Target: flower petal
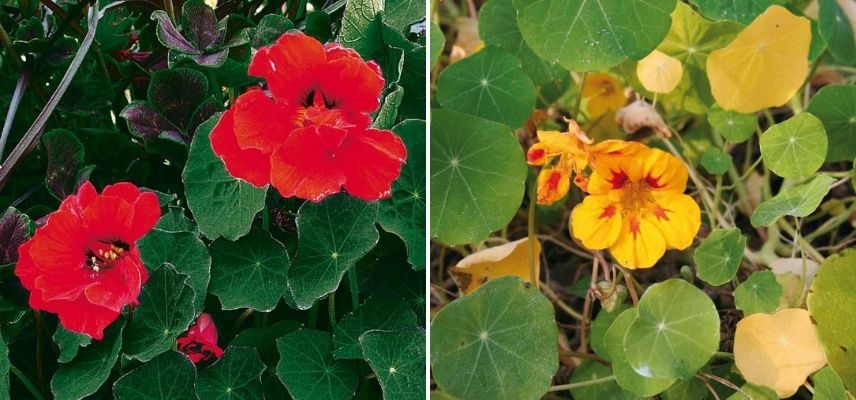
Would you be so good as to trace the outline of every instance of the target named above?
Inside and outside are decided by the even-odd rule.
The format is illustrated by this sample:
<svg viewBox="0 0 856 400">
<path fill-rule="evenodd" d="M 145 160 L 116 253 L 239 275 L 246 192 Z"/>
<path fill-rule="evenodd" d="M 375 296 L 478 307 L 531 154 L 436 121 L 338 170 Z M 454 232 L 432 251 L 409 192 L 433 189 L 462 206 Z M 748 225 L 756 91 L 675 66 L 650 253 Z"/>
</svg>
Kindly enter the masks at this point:
<svg viewBox="0 0 856 400">
<path fill-rule="evenodd" d="M 615 243 L 609 248 L 614 259 L 624 267 L 632 269 L 641 268 L 650 268 L 665 254 L 666 245 L 663 235 L 649 216 L 626 216 L 623 221 L 620 233 Z"/>
<path fill-rule="evenodd" d="M 273 45 L 261 48 L 252 59 L 248 71 L 249 75 L 264 78 L 275 98 L 283 102 L 295 105 L 303 104 L 308 94 L 314 89 L 321 73 L 321 67 L 326 63 L 326 55 L 322 44 L 312 37 L 299 32 L 286 32 Z"/>
<path fill-rule="evenodd" d="M 226 111 L 211 132 L 210 137 L 212 147 L 215 154 L 223 160 L 226 170 L 234 177 L 245 180 L 257 187 L 261 187 L 270 183 L 270 158 L 258 149 L 243 149 L 239 147 L 234 129 L 234 108 Z"/>
<path fill-rule="evenodd" d="M 50 273 L 82 265 L 85 259 L 87 234 L 82 220 L 69 212 L 57 211 L 49 216 L 47 223 L 37 231 L 30 240 L 32 244 L 28 253 L 32 256 L 32 260 L 39 270 Z"/>
<path fill-rule="evenodd" d="M 317 202 L 329 195 L 339 192 L 341 187 L 346 182 L 346 177 L 334 161 L 336 152 L 344 140 L 347 132 L 341 129 L 324 126 L 311 126 L 295 130 L 286 141 L 271 157 L 271 182 L 283 197 L 291 197 L 295 196 Z"/>
<path fill-rule="evenodd" d="M 340 168 L 346 174 L 346 181 L 343 185 L 349 194 L 367 201 L 373 201 L 389 197 L 391 193 L 391 184 L 400 174 L 402 165 L 405 161 L 407 155 L 405 146 L 401 138 L 391 131 L 369 129 L 364 131 L 350 130 L 343 145 L 336 155 L 336 161 Z"/>
<path fill-rule="evenodd" d="M 134 216 L 134 206 L 122 198 L 118 197 L 99 196 L 89 204 L 89 205 L 83 212 L 83 223 L 86 230 L 86 237 L 90 242 L 111 240 L 115 240 L 119 239 L 129 244 L 134 242 L 136 238 L 131 235 Z M 81 251 L 79 261 L 85 260 L 85 254 Z"/>
<path fill-rule="evenodd" d="M 84 293 L 87 300 L 93 304 L 119 312 L 126 304 L 136 304 L 142 283 L 140 269 L 141 262 L 138 255 L 128 254 L 109 269 L 98 274 L 95 282 L 87 286 Z"/>
<path fill-rule="evenodd" d="M 546 167 L 540 170 L 537 180 L 537 203 L 544 205 L 551 204 L 561 199 L 568 193 L 570 186 L 571 171 L 570 167 L 566 165 L 562 166 L 566 162 L 560 160 L 559 165 L 550 168 Z"/>
<path fill-rule="evenodd" d="M 161 215 L 160 205 L 156 194 L 152 192 L 142 192 L 133 204 L 134 210 L 134 217 L 128 237 L 131 242 L 138 240 L 148 233 L 157 223 Z"/>
<path fill-rule="evenodd" d="M 103 339 L 103 333 L 104 329 L 117 319 L 121 313 L 103 307 L 94 305 L 88 302 L 83 295 L 73 301 L 60 301 L 52 302 L 54 308 L 46 311 L 57 313 L 60 320 L 61 325 L 66 329 L 70 331 L 90 335 L 94 340 L 99 340 Z"/>
<path fill-rule="evenodd" d="M 319 87 L 328 99 L 334 103 L 337 107 L 357 114 L 361 113 L 366 114 L 373 112 L 379 107 L 380 96 L 384 86 L 384 79 L 380 69 L 374 61 L 364 61 L 355 51 L 338 46 L 328 46 L 327 53 L 328 62 L 320 75 Z"/>
<path fill-rule="evenodd" d="M 271 99 L 262 90 L 252 90 L 243 94 L 237 98 L 233 107 L 234 131 L 239 146 L 244 149 L 252 148 L 257 149 L 268 155 L 272 154 L 287 138 L 291 131 L 297 128 L 298 113 L 296 106 L 288 106 Z"/>
<path fill-rule="evenodd" d="M 654 191 L 655 203 L 652 207 L 651 212 L 653 216 L 652 220 L 664 237 L 667 247 L 683 250 L 691 245 L 700 227 L 700 208 L 694 199 L 687 195 L 670 192 L 662 193 Z"/>
<path fill-rule="evenodd" d="M 657 149 L 650 149 L 646 156 L 639 158 L 641 174 L 641 179 L 644 179 L 649 186 L 659 191 L 670 191 L 682 193 L 685 191 L 688 177 L 688 173 L 687 168 L 680 159 L 670 154 Z"/>
<path fill-rule="evenodd" d="M 577 205 L 572 212 L 571 219 L 573 236 L 582 242 L 586 248 L 594 250 L 604 249 L 614 244 L 620 234 L 622 226 L 622 217 L 619 205 L 611 201 L 608 196 L 590 195 L 584 198 L 583 202 Z"/>
</svg>

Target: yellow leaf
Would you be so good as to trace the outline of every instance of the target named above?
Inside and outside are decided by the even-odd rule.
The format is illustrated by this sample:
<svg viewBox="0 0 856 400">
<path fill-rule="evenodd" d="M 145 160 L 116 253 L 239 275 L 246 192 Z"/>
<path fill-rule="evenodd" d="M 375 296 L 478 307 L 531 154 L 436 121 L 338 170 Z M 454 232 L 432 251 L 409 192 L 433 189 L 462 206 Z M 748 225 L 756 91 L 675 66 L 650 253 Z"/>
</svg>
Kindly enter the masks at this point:
<svg viewBox="0 0 856 400">
<path fill-rule="evenodd" d="M 783 7 L 775 5 L 770 7 L 741 32 L 729 46 L 711 52 L 707 62 L 707 71 L 713 95 L 717 102 L 722 108 L 743 113 L 753 113 L 769 107 L 780 106 L 786 103 L 798 90 L 806 78 L 808 71 L 808 55 L 811 36 L 810 22 L 807 18 L 795 16 Z"/>
<path fill-rule="evenodd" d="M 455 266 L 449 272 L 464 294 L 469 294 L 490 280 L 505 276 L 516 276 L 531 283 L 529 265 L 529 239 L 525 238 L 513 242 L 479 251 L 466 257 Z M 536 239 L 534 243 L 535 277 L 539 276 L 541 244 Z"/>
<path fill-rule="evenodd" d="M 655 50 L 637 63 L 637 76 L 644 87 L 651 92 L 664 94 L 672 91 L 679 83 L 682 77 L 683 71 L 683 66 L 679 60 L 659 51 Z"/>
<path fill-rule="evenodd" d="M 747 382 L 772 388 L 782 398 L 793 395 L 810 374 L 822 368 L 827 361 L 807 311 L 803 309 L 785 309 L 771 315 L 760 313 L 750 315 L 737 323 L 734 344 L 734 355 L 736 365 Z"/>
</svg>

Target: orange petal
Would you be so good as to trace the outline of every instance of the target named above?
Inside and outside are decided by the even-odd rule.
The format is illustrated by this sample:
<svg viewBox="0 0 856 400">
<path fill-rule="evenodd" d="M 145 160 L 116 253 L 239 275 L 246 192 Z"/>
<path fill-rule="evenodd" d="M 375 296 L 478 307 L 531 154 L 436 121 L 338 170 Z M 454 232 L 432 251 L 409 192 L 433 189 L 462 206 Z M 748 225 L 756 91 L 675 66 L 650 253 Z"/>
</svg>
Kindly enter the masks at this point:
<svg viewBox="0 0 856 400">
<path fill-rule="evenodd" d="M 563 197 L 568 193 L 570 186 L 570 167 L 562 167 L 562 163 L 560 160 L 560 165 L 550 168 L 542 168 L 539 174 L 537 182 L 537 204 L 551 204 L 557 201 Z"/>
</svg>

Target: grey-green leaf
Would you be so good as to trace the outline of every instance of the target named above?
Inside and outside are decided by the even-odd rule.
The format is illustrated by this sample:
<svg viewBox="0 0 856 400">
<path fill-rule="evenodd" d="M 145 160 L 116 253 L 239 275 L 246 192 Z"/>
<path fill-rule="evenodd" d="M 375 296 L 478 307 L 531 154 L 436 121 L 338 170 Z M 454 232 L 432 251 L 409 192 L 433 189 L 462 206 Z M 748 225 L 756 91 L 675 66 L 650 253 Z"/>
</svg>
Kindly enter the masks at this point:
<svg viewBox="0 0 856 400">
<path fill-rule="evenodd" d="M 437 314 L 433 321 L 430 349 L 432 370 L 438 387 L 448 394 L 461 399 L 502 399 L 515 400 L 540 399 L 547 391 L 558 366 L 558 358 L 556 341 L 558 335 L 552 304 L 533 286 L 516 277 L 509 276 L 491 280 L 474 292 L 450 303 Z"/>
<path fill-rule="evenodd" d="M 823 163 L 826 157 L 828 141 L 826 132 L 821 120 L 809 113 L 803 112 L 785 121 L 772 126 L 760 136 L 760 148 L 762 157 L 766 166 L 777 175 L 787 178 L 797 178 L 810 176 L 818 170 Z"/>
<path fill-rule="evenodd" d="M 389 297 L 376 297 L 370 298 L 355 310 L 344 317 L 336 325 L 333 330 L 334 356 L 338 359 L 359 359 L 364 358 L 359 343 L 360 336 L 366 332 L 377 329 L 394 330 L 416 325 L 416 318 L 408 303 L 399 298 Z"/>
<path fill-rule="evenodd" d="M 113 392 L 116 400 L 197 400 L 197 396 L 194 390 L 194 382 L 196 378 L 196 369 L 189 359 L 183 354 L 175 351 L 168 351 L 124 375 L 113 384 Z"/>
<path fill-rule="evenodd" d="M 259 311 L 270 311 L 276 306 L 286 289 L 289 260 L 285 246 L 271 237 L 269 233 L 259 229 L 254 229 L 247 235 L 234 242 L 220 238 L 210 245 L 212 260 L 212 270 L 210 292 L 218 297 L 224 309 L 229 310 L 241 308 L 250 308 Z"/>
<path fill-rule="evenodd" d="M 57 400 L 71 399 L 78 400 L 95 393 L 107 379 L 117 359 L 119 352 L 122 347 L 122 331 L 125 326 L 125 321 L 120 319 L 107 328 L 104 334 L 104 338 L 81 350 L 74 360 L 64 364 L 60 364 L 51 381 L 51 391 Z"/>
<path fill-rule="evenodd" d="M 170 232 L 154 229 L 138 242 L 141 258 L 146 266 L 150 273 L 159 268 L 165 263 L 173 266 L 177 272 L 189 275 L 189 283 L 196 293 L 195 309 L 202 310 L 211 277 L 211 257 L 204 243 L 194 234 L 190 232 Z"/>
<path fill-rule="evenodd" d="M 249 232 L 256 214 L 264 207 L 266 188 L 257 188 L 245 181 L 232 177 L 226 170 L 222 160 L 213 151 L 209 137 L 211 131 L 218 120 L 220 115 L 216 115 L 199 126 L 191 144 L 186 165 L 182 174 L 188 205 L 202 233 L 210 239 L 216 239 L 219 235 L 233 241 Z"/>
<path fill-rule="evenodd" d="M 419 327 L 390 332 L 378 330 L 369 331 L 359 337 L 359 342 L 368 363 L 377 377 L 383 390 L 384 400 L 424 400 L 426 388 L 425 370 L 426 360 L 426 340 L 425 330 Z"/>
<path fill-rule="evenodd" d="M 199 372 L 196 382 L 196 391 L 200 399 L 221 400 L 263 400 L 262 385 L 260 378 L 265 369 L 265 365 L 261 361 L 256 350 L 252 348 L 237 347 L 231 346 L 224 353 L 215 363 Z"/>
<path fill-rule="evenodd" d="M 746 243 L 746 237 L 736 228 L 728 229 L 715 229 L 695 250 L 693 258 L 696 265 L 698 278 L 714 286 L 719 286 L 733 279 L 736 274 L 741 262 Z"/>
<path fill-rule="evenodd" d="M 380 237 L 375 226 L 378 213 L 378 203 L 366 203 L 341 193 L 326 199 L 319 203 L 306 202 L 300 207 L 296 220 L 300 246 L 288 273 L 288 292 L 299 309 L 308 309 L 320 298 L 336 290 L 344 274 L 364 255 L 374 247 Z"/>
<path fill-rule="evenodd" d="M 631 308 L 621 313 L 606 332 L 604 341 L 607 352 L 612 362 L 613 373 L 617 383 L 621 388 L 638 396 L 650 397 L 665 391 L 677 380 L 673 378 L 651 378 L 640 375 L 628 362 L 625 352 L 624 343 L 625 337 L 633 323 L 639 318 L 639 308 Z"/>
<path fill-rule="evenodd" d="M 827 48 L 836 61 L 850 65 L 856 64 L 856 41 L 850 19 L 848 15 L 842 8 L 838 1 L 834 0 L 819 0 L 818 23 L 819 32 L 825 43 Z"/>
<path fill-rule="evenodd" d="M 735 111 L 725 110 L 716 105 L 710 111 L 708 115 L 708 121 L 717 133 L 721 134 L 729 143 L 741 143 L 751 138 L 755 132 L 757 124 L 757 119 L 755 115 L 749 114 L 742 114 Z"/>
<path fill-rule="evenodd" d="M 751 217 L 751 224 L 756 227 L 773 225 L 780 218 L 786 215 L 804 217 L 814 212 L 829 191 L 835 179 L 827 175 L 819 175 L 807 183 L 785 189 L 772 198 L 764 201 L 757 206 Z"/>
<path fill-rule="evenodd" d="M 277 347 L 281 357 L 276 372 L 294 400 L 349 400 L 354 396 L 359 382 L 359 371 L 358 364 L 351 360 L 335 360 L 332 354 L 333 348 L 332 339 L 329 333 L 305 329 L 302 329 L 277 339 Z"/>
<path fill-rule="evenodd" d="M 753 273 L 747 280 L 739 284 L 734 291 L 734 302 L 736 307 L 744 312 L 745 316 L 756 313 L 771 313 L 775 311 L 780 303 L 780 299 L 783 293 L 783 288 L 780 283 L 776 280 L 774 272 L 768 271 L 758 271 Z"/>
</svg>

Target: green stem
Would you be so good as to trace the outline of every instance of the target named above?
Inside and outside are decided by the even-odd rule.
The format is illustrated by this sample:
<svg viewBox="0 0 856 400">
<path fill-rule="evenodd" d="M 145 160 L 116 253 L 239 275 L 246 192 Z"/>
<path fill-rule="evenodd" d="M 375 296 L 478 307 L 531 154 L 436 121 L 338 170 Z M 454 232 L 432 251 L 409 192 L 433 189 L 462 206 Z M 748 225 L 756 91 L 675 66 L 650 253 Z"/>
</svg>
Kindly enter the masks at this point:
<svg viewBox="0 0 856 400">
<path fill-rule="evenodd" d="M 349 288 L 351 296 L 352 309 L 355 310 L 359 307 L 359 302 L 358 283 L 357 276 L 356 267 L 351 267 L 348 273 L 349 283 Z"/>
<path fill-rule="evenodd" d="M 597 378 L 585 381 L 577 382 L 561 385 L 552 386 L 548 391 L 553 392 L 578 388 L 590 386 L 605 383 L 614 381 L 615 377 L 612 375 L 605 377 Z"/>
<path fill-rule="evenodd" d="M 579 92 L 577 96 L 573 112 L 573 118 L 578 120 L 579 114 L 582 98 L 582 94 L 585 84 L 585 80 L 587 76 L 587 72 L 582 72 L 579 88 Z"/>
<path fill-rule="evenodd" d="M 715 222 L 719 216 L 719 205 L 721 197 L 723 179 L 722 175 L 715 175 L 716 183 L 713 201 L 712 208 L 713 215 L 711 217 L 712 222 L 711 227 L 716 227 Z"/>
<path fill-rule="evenodd" d="M 37 400 L 44 400 L 44 397 L 38 390 L 31 380 L 21 371 L 14 365 L 10 364 L 9 366 L 11 371 L 23 384 L 33 396 Z"/>
<path fill-rule="evenodd" d="M 535 224 L 536 214 L 536 207 L 535 190 L 532 190 L 530 194 L 528 214 L 528 248 L 529 266 L 530 280 L 538 289 L 539 283 L 539 278 L 537 275 L 535 265 L 535 242 L 537 239 Z"/>
<path fill-rule="evenodd" d="M 169 17 L 173 22 L 177 22 L 176 19 L 175 11 L 174 6 L 172 0 L 164 0 L 164 7 Z"/>
<path fill-rule="evenodd" d="M 245 321 L 248 318 L 253 314 L 254 310 L 249 308 L 248 308 L 240 315 L 239 316 L 234 323 L 232 329 L 233 334 L 236 334 L 241 326 Z"/>
<path fill-rule="evenodd" d="M 267 204 L 262 211 L 262 226 L 264 230 L 268 232 L 270 231 L 269 227 L 270 223 L 269 208 L 268 210 Z"/>
<path fill-rule="evenodd" d="M 335 306 L 335 292 L 331 292 L 328 297 L 328 317 L 330 322 L 331 328 L 335 328 L 337 322 Z"/>
</svg>

